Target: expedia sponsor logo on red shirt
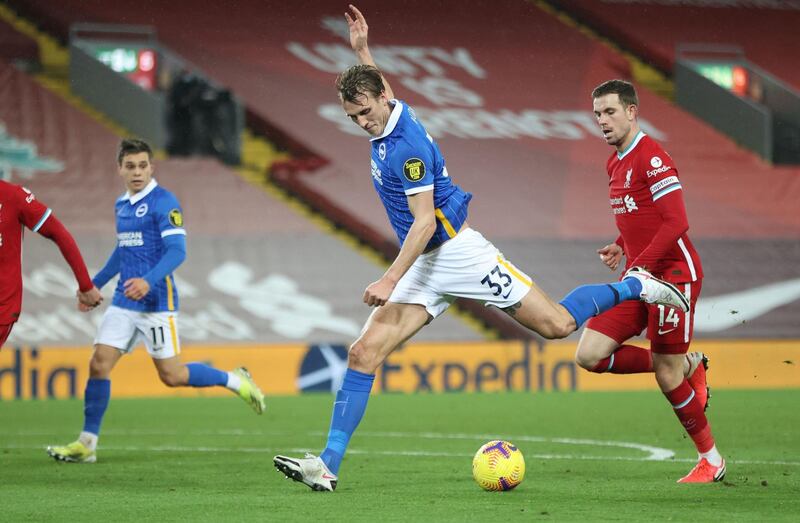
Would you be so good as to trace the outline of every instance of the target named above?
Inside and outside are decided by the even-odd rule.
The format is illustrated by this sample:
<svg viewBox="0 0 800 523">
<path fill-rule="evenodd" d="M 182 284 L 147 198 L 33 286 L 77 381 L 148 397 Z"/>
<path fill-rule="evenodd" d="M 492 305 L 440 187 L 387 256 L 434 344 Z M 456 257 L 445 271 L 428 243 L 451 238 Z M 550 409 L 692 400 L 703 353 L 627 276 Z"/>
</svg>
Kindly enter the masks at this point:
<svg viewBox="0 0 800 523">
<path fill-rule="evenodd" d="M 648 170 L 646 173 L 648 177 L 654 177 L 661 173 L 668 171 L 672 167 L 664 164 L 662 160 L 659 156 L 653 156 L 650 160 L 650 164 L 653 168 L 652 170 Z"/>
<path fill-rule="evenodd" d="M 668 165 L 663 165 L 653 170 L 649 170 L 646 172 L 648 177 L 654 177 L 664 172 L 668 171 L 673 168 L 672 167 Z"/>
</svg>

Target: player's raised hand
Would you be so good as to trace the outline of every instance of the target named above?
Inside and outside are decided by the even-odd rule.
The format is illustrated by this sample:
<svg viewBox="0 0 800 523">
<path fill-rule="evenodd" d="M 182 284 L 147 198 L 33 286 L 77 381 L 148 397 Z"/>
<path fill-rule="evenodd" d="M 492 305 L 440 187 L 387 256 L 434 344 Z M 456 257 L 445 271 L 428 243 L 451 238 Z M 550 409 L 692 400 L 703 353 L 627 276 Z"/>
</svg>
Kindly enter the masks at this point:
<svg viewBox="0 0 800 523">
<path fill-rule="evenodd" d="M 349 7 L 352 12 L 352 15 L 346 12 L 345 15 L 349 28 L 350 40 L 352 49 L 357 52 L 367 47 L 368 31 L 368 26 L 362 13 L 354 5 L 350 4 Z"/>
<path fill-rule="evenodd" d="M 608 266 L 611 271 L 616 271 L 617 267 L 618 267 L 623 255 L 623 249 L 615 243 L 613 243 L 597 250 L 601 260 L 604 264 Z"/>
<path fill-rule="evenodd" d="M 125 289 L 124 294 L 127 298 L 138 301 L 145 297 L 149 293 L 150 287 L 149 283 L 142 278 L 130 278 L 124 282 L 124 287 Z"/>
</svg>

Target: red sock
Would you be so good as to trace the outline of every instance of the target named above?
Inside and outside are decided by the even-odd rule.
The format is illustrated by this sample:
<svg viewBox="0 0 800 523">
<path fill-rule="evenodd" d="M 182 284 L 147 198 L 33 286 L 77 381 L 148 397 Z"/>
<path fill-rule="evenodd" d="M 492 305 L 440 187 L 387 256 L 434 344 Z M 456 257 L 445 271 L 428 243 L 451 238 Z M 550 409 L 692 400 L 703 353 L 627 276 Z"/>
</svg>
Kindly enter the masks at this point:
<svg viewBox="0 0 800 523">
<path fill-rule="evenodd" d="M 686 379 L 684 379 L 679 386 L 665 395 L 672 406 L 678 418 L 683 426 L 694 442 L 698 452 L 703 453 L 708 452 L 714 445 L 714 439 L 711 433 L 711 430 L 704 412 L 704 408 L 696 398 L 694 391 Z"/>
<path fill-rule="evenodd" d="M 610 356 L 599 361 L 597 365 L 592 369 L 592 372 L 602 373 L 607 372 L 617 374 L 631 374 L 638 373 L 653 372 L 652 359 L 650 350 L 631 345 L 622 345 Z"/>
</svg>

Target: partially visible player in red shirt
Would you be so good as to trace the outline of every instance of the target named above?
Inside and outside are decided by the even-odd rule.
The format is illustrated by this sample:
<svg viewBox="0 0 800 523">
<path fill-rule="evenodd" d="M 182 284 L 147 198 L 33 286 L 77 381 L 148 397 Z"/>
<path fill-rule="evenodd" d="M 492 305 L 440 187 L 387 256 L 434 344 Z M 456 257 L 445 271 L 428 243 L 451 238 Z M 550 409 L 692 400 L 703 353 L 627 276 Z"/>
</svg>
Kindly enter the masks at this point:
<svg viewBox="0 0 800 523">
<path fill-rule="evenodd" d="M 95 307 L 104 299 L 98 289 L 93 285 L 78 247 L 72 236 L 58 219 L 53 215 L 51 210 L 37 200 L 32 193 L 23 187 L 0 180 L 0 350 L 10 334 L 14 324 L 21 314 L 22 296 L 22 277 L 21 262 L 23 233 L 25 227 L 55 242 L 75 275 L 79 288 L 77 294 L 80 304 L 84 305 L 83 311 Z"/>
<path fill-rule="evenodd" d="M 683 190 L 674 161 L 659 144 L 640 130 L 638 123 L 638 98 L 633 84 L 620 80 L 609 80 L 592 91 L 594 113 L 607 143 L 615 148 L 607 164 L 611 208 L 620 234 L 615 242 L 598 250 L 601 260 L 614 272 L 625 255 L 625 270 L 641 266 L 657 277 L 675 284 L 689 299 L 691 306 L 687 313 L 661 305 L 650 305 L 639 302 L 626 302 L 589 320 L 578 345 L 575 362 L 591 372 L 624 374 L 654 372 L 657 382 L 698 450 L 699 461 L 692 471 L 678 482 L 702 483 L 722 480 L 726 472 L 725 461 L 717 450 L 705 412 L 708 395 L 706 380 L 707 358 L 701 353 L 687 353 L 693 332 L 694 307 L 700 293 L 703 273 L 699 256 L 687 234 L 689 226 L 683 199 Z M 646 328 L 651 350 L 624 344 L 629 338 L 639 335 Z"/>
</svg>

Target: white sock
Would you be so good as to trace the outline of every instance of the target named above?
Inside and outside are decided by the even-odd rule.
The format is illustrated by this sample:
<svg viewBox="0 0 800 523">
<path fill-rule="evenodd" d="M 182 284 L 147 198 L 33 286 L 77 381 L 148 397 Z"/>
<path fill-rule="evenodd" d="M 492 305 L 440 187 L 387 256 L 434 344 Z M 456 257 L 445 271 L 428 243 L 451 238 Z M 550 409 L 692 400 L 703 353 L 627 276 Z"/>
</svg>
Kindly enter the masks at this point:
<svg viewBox="0 0 800 523">
<path fill-rule="evenodd" d="M 79 441 L 92 451 L 96 450 L 98 439 L 98 435 L 88 432 L 82 431 L 79 436 Z"/>
<path fill-rule="evenodd" d="M 239 375 L 232 372 L 227 372 L 228 377 L 226 387 L 234 392 L 238 392 L 241 386 L 241 379 Z"/>
<path fill-rule="evenodd" d="M 699 456 L 708 460 L 711 465 L 717 467 L 721 466 L 723 459 L 721 455 L 717 449 L 715 445 L 709 451 L 704 453 L 700 453 Z"/>
</svg>

